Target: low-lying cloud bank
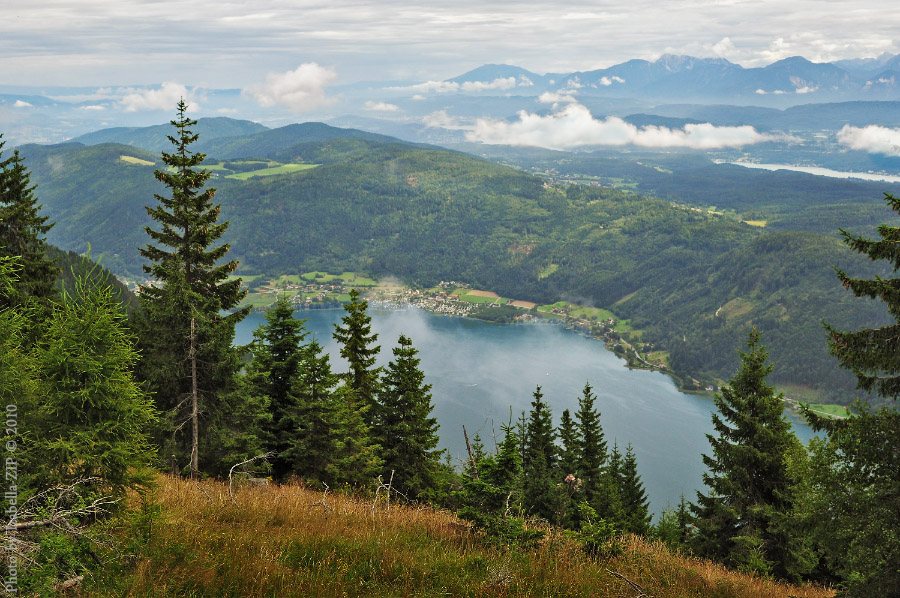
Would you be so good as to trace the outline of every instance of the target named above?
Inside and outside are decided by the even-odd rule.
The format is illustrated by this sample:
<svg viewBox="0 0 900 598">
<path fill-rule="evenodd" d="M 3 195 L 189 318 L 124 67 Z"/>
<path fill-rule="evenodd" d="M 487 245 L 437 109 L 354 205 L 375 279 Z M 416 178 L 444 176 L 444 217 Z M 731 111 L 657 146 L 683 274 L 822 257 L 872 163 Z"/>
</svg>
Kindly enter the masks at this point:
<svg viewBox="0 0 900 598">
<path fill-rule="evenodd" d="M 325 88 L 337 79 L 337 74 L 333 69 L 310 62 L 302 64 L 292 71 L 281 73 L 270 73 L 266 75 L 266 83 L 247 87 L 243 90 L 244 94 L 254 98 L 261 107 L 285 106 L 294 111 L 301 111 L 310 110 L 333 103 L 336 99 L 326 96 Z"/>
<path fill-rule="evenodd" d="M 900 156 L 900 129 L 893 129 L 875 125 L 870 125 L 862 128 L 846 125 L 837 133 L 837 138 L 840 143 L 852 149 L 864 151 L 871 153 L 878 153 L 890 156 Z"/>
<path fill-rule="evenodd" d="M 497 78 L 491 81 L 468 81 L 461 83 L 450 81 L 431 81 L 404 87 L 389 87 L 388 90 L 399 90 L 423 93 L 449 93 L 461 91 L 474 92 L 493 90 L 509 90 L 518 87 L 530 87 L 534 85 L 533 81 L 522 75 L 517 78 L 512 76 L 504 78 Z"/>
<path fill-rule="evenodd" d="M 698 149 L 713 149 L 743 146 L 785 138 L 757 132 L 752 126 L 718 127 L 708 123 L 700 124 L 688 124 L 682 129 L 671 129 L 666 127 L 648 126 L 639 128 L 616 117 L 609 117 L 603 120 L 595 119 L 587 108 L 568 96 L 564 99 L 558 96 L 544 98 L 550 101 L 566 101 L 565 105 L 554 104 L 554 112 L 548 115 L 540 115 L 522 111 L 518 113 L 519 120 L 513 122 L 483 118 L 476 121 L 473 129 L 466 134 L 467 140 L 493 144 L 524 146 L 534 146 L 560 150 L 599 145 L 616 146 L 633 145 L 658 148 L 680 147 Z"/>
</svg>

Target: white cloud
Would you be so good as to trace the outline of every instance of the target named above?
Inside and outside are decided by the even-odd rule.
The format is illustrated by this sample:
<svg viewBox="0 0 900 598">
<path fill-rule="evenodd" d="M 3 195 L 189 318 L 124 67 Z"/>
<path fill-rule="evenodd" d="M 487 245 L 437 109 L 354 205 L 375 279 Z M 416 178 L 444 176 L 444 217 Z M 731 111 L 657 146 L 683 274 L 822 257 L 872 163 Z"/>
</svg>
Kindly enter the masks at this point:
<svg viewBox="0 0 900 598">
<path fill-rule="evenodd" d="M 577 102 L 577 99 L 573 96 L 578 92 L 575 90 L 560 90 L 556 92 L 545 92 L 540 95 L 537 100 L 538 102 L 546 104 L 552 104 Z"/>
<path fill-rule="evenodd" d="M 614 83 L 625 83 L 624 79 L 618 76 L 609 77 L 603 76 L 599 81 L 601 85 L 606 86 L 610 86 Z"/>
<path fill-rule="evenodd" d="M 16 100 L 16 101 L 13 105 L 13 107 L 18 108 L 23 108 L 32 107 L 34 106 L 30 103 L 22 100 Z"/>
<path fill-rule="evenodd" d="M 421 101 L 426 99 L 428 98 L 424 95 L 420 94 L 416 94 L 411 97 L 411 100 L 417 101 Z"/>
<path fill-rule="evenodd" d="M 250 86 L 244 89 L 244 93 L 254 98 L 261 107 L 285 106 L 294 111 L 305 111 L 328 105 L 334 102 L 335 98 L 330 98 L 325 95 L 325 88 L 337 79 L 337 74 L 333 69 L 312 62 L 300 64 L 295 70 L 282 73 L 268 73 L 264 84 Z"/>
<path fill-rule="evenodd" d="M 448 81 L 428 81 L 423 83 L 413 85 L 405 87 L 389 87 L 388 90 L 405 90 L 426 93 L 432 92 L 443 93 L 458 91 L 459 87 L 459 83 Z"/>
<path fill-rule="evenodd" d="M 852 149 L 895 156 L 900 156 L 900 129 L 892 129 L 875 125 L 870 125 L 862 128 L 845 125 L 838 133 L 837 138 L 840 143 Z"/>
<path fill-rule="evenodd" d="M 199 105 L 194 99 L 194 90 L 190 91 L 183 84 L 172 82 L 164 82 L 159 88 L 147 89 L 129 89 L 120 102 L 125 111 L 132 112 L 143 110 L 160 110 L 173 111 L 180 100 L 184 99 L 188 106 L 188 110 L 193 112 L 199 109 Z"/>
<path fill-rule="evenodd" d="M 461 86 L 462 91 L 479 91 L 500 89 L 501 90 L 506 90 L 514 88 L 517 86 L 517 82 L 516 78 L 511 76 L 506 78 L 497 78 L 490 82 L 480 81 L 464 82 Z"/>
<path fill-rule="evenodd" d="M 805 94 L 814 92 L 818 90 L 817 86 L 812 87 L 808 86 L 804 86 L 797 88 L 795 91 L 796 94 Z"/>
<path fill-rule="evenodd" d="M 721 58 L 725 58 L 736 53 L 737 49 L 732 41 L 729 37 L 725 37 L 710 48 L 712 53 L 716 56 Z"/>
<path fill-rule="evenodd" d="M 583 105 L 573 101 L 547 117 L 520 111 L 518 121 L 512 122 L 489 119 L 478 119 L 473 130 L 466 134 L 467 140 L 495 144 L 536 146 L 554 149 L 568 149 L 585 146 L 598 145 L 622 146 L 631 144 L 646 147 L 683 147 L 699 149 L 713 149 L 727 147 L 737 147 L 771 140 L 775 137 L 757 132 L 752 126 L 718 127 L 711 124 L 688 124 L 682 129 L 651 126 L 639 128 L 615 117 L 609 117 L 604 120 L 595 119 Z"/>
<path fill-rule="evenodd" d="M 755 91 L 756 94 L 762 95 L 766 95 L 768 92 L 760 88 Z"/>
<path fill-rule="evenodd" d="M 396 105 L 384 102 L 366 101 L 364 105 L 364 109 L 368 111 L 374 111 L 391 112 L 398 111 L 399 107 Z"/>
<path fill-rule="evenodd" d="M 454 81 L 427 81 L 423 83 L 402 87 L 389 87 L 388 90 L 397 90 L 427 93 L 448 93 L 462 91 L 476 92 L 490 90 L 508 90 L 517 87 L 529 87 L 534 85 L 533 81 L 523 76 L 518 79 L 511 77 L 497 78 L 491 81 L 466 81 L 461 84 Z M 424 99 L 423 96 L 416 95 L 413 99 Z"/>
<path fill-rule="evenodd" d="M 83 106 L 79 107 L 80 110 L 91 111 L 101 111 L 106 110 L 106 107 L 102 105 L 85 105 L 87 106 Z"/>
</svg>

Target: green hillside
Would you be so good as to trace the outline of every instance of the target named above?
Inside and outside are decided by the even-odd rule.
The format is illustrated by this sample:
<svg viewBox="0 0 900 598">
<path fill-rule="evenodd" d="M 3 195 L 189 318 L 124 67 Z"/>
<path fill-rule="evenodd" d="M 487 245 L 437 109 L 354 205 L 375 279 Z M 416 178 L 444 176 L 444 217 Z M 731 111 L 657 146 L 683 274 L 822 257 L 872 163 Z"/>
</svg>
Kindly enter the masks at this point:
<svg viewBox="0 0 900 598">
<path fill-rule="evenodd" d="M 277 153 L 288 151 L 301 144 L 319 143 L 350 139 L 383 143 L 405 143 L 391 137 L 353 129 L 345 129 L 314 122 L 293 124 L 275 129 L 261 131 L 250 134 L 238 134 L 225 138 L 205 138 L 202 134 L 196 145 L 196 151 L 207 153 L 211 158 L 232 159 L 248 157 L 275 158 Z"/>
<path fill-rule="evenodd" d="M 321 164 L 315 168 L 238 180 L 221 175 L 213 180 L 224 219 L 231 223 L 225 237 L 245 274 L 275 275 L 312 271 L 354 271 L 397 276 L 410 283 L 431 286 L 442 280 L 460 280 L 512 297 L 547 304 L 563 299 L 610 309 L 642 330 L 641 340 L 670 353 L 670 361 L 681 375 L 706 383 L 730 376 L 736 365 L 735 352 L 750 325 L 758 325 L 777 365 L 772 380 L 820 389 L 834 402 L 851 400 L 852 382 L 838 373 L 825 349 L 821 320 L 852 328 L 879 316 L 846 304 L 850 298 L 833 277 L 833 263 L 859 273 L 873 268 L 839 244 L 833 235 L 780 233 L 744 224 L 735 218 L 609 188 L 550 184 L 542 179 L 463 154 L 367 139 L 334 139 L 290 145 L 280 137 L 251 150 L 281 163 Z M 144 207 L 160 189 L 152 175 L 154 156 L 122 145 L 22 147 L 47 214 L 57 223 L 49 239 L 64 248 L 84 251 L 88 242 L 114 271 L 138 275 L 141 269 L 137 248 L 146 243 Z M 227 162 L 214 163 L 217 173 L 243 165 Z M 223 146 L 231 149 L 233 140 L 221 139 Z"/>
<path fill-rule="evenodd" d="M 118 127 L 101 130 L 74 138 L 72 142 L 88 145 L 94 145 L 104 143 L 117 143 L 131 146 L 158 153 L 163 150 L 169 151 L 171 145 L 167 136 L 171 134 L 171 127 L 168 123 L 147 127 Z M 214 117 L 212 118 L 199 118 L 194 130 L 203 140 L 210 140 L 225 137 L 231 137 L 255 134 L 267 130 L 265 126 L 250 121 L 233 119 L 224 117 Z"/>
</svg>

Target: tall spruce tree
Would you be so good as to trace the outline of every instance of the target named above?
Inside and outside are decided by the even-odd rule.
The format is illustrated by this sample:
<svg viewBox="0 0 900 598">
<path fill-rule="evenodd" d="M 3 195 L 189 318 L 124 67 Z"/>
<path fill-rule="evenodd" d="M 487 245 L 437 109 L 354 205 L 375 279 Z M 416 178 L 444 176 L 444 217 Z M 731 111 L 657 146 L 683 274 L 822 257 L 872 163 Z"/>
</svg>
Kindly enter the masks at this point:
<svg viewBox="0 0 900 598">
<path fill-rule="evenodd" d="M 637 459 L 630 442 L 626 448 L 625 456 L 619 474 L 619 489 L 621 500 L 623 521 L 619 527 L 623 531 L 643 535 L 649 532 L 651 519 L 649 511 L 649 502 L 643 484 L 637 471 Z"/>
<path fill-rule="evenodd" d="M 563 479 L 554 479 L 559 476 L 556 468 L 557 458 L 557 449 L 555 443 L 556 434 L 552 421 L 552 414 L 548 405 L 544 402 L 541 387 L 537 386 L 534 392 L 525 433 L 525 444 L 523 464 L 523 503 L 528 512 L 553 522 L 557 516 L 558 500 L 557 483 L 562 483 Z"/>
<path fill-rule="evenodd" d="M 5 143 L 0 134 L 0 257 L 17 257 L 18 271 L 14 291 L 0 297 L 0 307 L 20 304 L 31 297 L 43 302 L 57 297 L 55 283 L 59 270 L 46 254 L 47 246 L 44 236 L 52 227 L 54 223 L 48 223 L 48 217 L 40 215 L 40 206 L 34 192 L 37 186 L 30 184 L 30 174 L 17 150 L 8 158 L 4 159 L 2 150 Z"/>
<path fill-rule="evenodd" d="M 375 436 L 382 448 L 384 474 L 390 475 L 393 470 L 394 485 L 411 498 L 426 497 L 436 489 L 442 451 L 438 450 L 437 419 L 431 416 L 432 409 L 431 385 L 424 383 L 424 374 L 419 367 L 420 361 L 410 339 L 400 334 L 397 347 L 393 349 L 394 358 L 387 366 L 379 390 L 374 429 Z"/>
<path fill-rule="evenodd" d="M 600 493 L 603 470 L 607 460 L 607 449 L 600 419 L 600 413 L 595 407 L 596 398 L 589 383 L 586 382 L 578 401 L 579 407 L 575 417 L 581 444 L 578 459 L 577 471 L 583 482 L 583 491 L 585 499 L 597 512 L 601 512 L 596 500 Z"/>
<path fill-rule="evenodd" d="M 171 451 L 189 457 L 192 476 L 200 470 L 201 424 L 242 426 L 243 422 L 231 421 L 221 416 L 222 398 L 232 392 L 236 373 L 240 366 L 238 353 L 232 346 L 235 325 L 249 313 L 245 308 L 223 316 L 224 311 L 235 308 L 244 295 L 240 279 L 228 279 L 237 267 L 237 261 L 223 261 L 229 249 L 229 244 L 215 245 L 227 228 L 228 222 L 219 222 L 220 206 L 212 203 L 215 188 L 203 189 L 211 173 L 199 167 L 206 155 L 191 151 L 189 146 L 199 138 L 191 129 L 197 122 L 186 116 L 187 106 L 183 100 L 177 104 L 177 118 L 171 122 L 176 134 L 168 137 L 175 149 L 172 153 L 162 152 L 162 159 L 168 168 L 155 171 L 155 177 L 169 189 L 170 196 L 155 194 L 158 205 L 146 208 L 149 216 L 158 223 L 160 229 L 144 228 L 152 241 L 139 251 L 150 263 L 143 268 L 156 281 L 140 290 L 144 316 L 140 324 L 143 354 L 141 373 L 154 394 L 168 426 L 161 433 L 172 438 Z"/>
<path fill-rule="evenodd" d="M 814 450 L 813 459 L 818 496 L 813 515 L 818 539 L 824 548 L 826 559 L 832 570 L 845 579 L 843 597 L 900 596 L 900 444 L 900 418 L 895 405 L 874 411 L 861 402 L 857 407 L 857 416 L 843 420 L 828 420 L 806 412 L 814 428 L 827 431 L 827 439 Z M 900 336 L 900 277 L 858 279 L 838 270 L 841 283 L 857 296 L 883 300 L 895 322 L 886 326 L 842 332 L 827 326 L 830 350 L 837 357 L 841 366 L 854 372 L 859 388 L 896 402 L 900 394 L 900 363 L 897 340 Z M 900 269 L 900 227 L 883 224 L 878 229 L 879 239 L 868 239 L 841 232 L 848 246 L 873 260 L 885 260 L 894 274 Z M 885 200 L 894 212 L 900 213 L 900 198 L 886 193 Z"/>
<path fill-rule="evenodd" d="M 786 455 L 798 441 L 784 415 L 783 396 L 765 381 L 772 368 L 765 347 L 759 344 L 760 334 L 754 329 L 748 335 L 747 352 L 741 352 L 741 369 L 714 399 L 718 412 L 711 417 L 717 435 L 707 435 L 712 448 L 712 456 L 704 455 L 703 460 L 709 472 L 702 476 L 709 493 L 697 492 L 698 502 L 692 506 L 698 531 L 695 548 L 701 555 L 721 561 L 738 569 L 788 578 L 796 577 L 799 565 L 793 542 L 786 526 L 793 508 L 794 481 L 790 474 Z"/>
<path fill-rule="evenodd" d="M 350 302 L 344 305 L 345 315 L 342 319 L 342 327 L 336 324 L 333 337 L 341 346 L 340 355 L 349 362 L 349 370 L 344 377 L 349 388 L 353 391 L 350 396 L 358 409 L 362 410 L 366 422 L 370 427 L 374 424 L 376 396 L 378 392 L 380 369 L 374 366 L 381 347 L 374 344 L 379 336 L 371 331 L 371 317 L 366 313 L 368 302 L 360 299 L 359 292 L 355 289 L 350 289 Z"/>
</svg>

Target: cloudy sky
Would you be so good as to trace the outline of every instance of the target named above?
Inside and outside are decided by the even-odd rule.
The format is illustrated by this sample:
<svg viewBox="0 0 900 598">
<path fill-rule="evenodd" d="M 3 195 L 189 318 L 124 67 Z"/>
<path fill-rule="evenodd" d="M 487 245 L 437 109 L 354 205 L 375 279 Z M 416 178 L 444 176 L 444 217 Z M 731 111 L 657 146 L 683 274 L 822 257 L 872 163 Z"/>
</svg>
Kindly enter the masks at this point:
<svg viewBox="0 0 900 598">
<path fill-rule="evenodd" d="M 761 66 L 794 54 L 821 61 L 900 52 L 900 31 L 896 25 L 894 0 L 679 0 L 583 1 L 552 2 L 479 0 L 411 2 L 401 0 L 257 1 L 251 4 L 224 0 L 33 0 L 6 4 L 0 26 L 0 84 L 25 86 L 140 85 L 174 82 L 190 86 L 266 89 L 267 80 L 313 63 L 327 70 L 302 74 L 324 77 L 333 85 L 366 80 L 441 80 L 486 63 L 511 63 L 539 73 L 600 69 L 631 58 L 653 59 L 664 53 L 719 56 L 746 66 Z"/>
</svg>

